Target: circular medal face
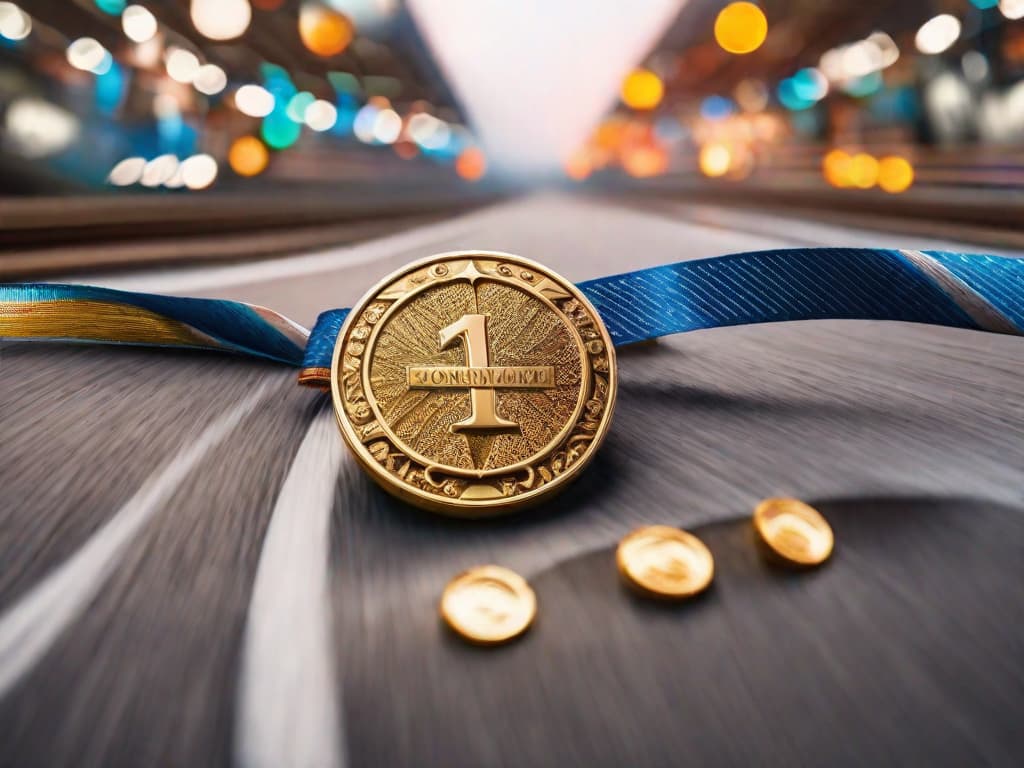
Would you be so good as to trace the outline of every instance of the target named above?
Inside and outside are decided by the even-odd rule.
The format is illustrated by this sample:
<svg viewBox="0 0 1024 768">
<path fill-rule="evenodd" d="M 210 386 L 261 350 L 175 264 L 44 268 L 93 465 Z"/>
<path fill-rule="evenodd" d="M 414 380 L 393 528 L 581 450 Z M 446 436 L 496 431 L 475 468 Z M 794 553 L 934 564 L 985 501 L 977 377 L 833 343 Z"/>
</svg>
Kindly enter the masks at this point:
<svg viewBox="0 0 1024 768">
<path fill-rule="evenodd" d="M 537 264 L 505 253 L 461 252 L 436 256 L 409 266 L 380 283 L 353 308 L 338 337 L 331 373 L 333 399 L 342 434 L 360 461 L 386 490 L 419 506 L 451 514 L 474 516 L 499 513 L 533 501 L 564 486 L 590 460 L 609 427 L 616 391 L 615 357 L 611 340 L 594 308 L 571 283 Z"/>
</svg>

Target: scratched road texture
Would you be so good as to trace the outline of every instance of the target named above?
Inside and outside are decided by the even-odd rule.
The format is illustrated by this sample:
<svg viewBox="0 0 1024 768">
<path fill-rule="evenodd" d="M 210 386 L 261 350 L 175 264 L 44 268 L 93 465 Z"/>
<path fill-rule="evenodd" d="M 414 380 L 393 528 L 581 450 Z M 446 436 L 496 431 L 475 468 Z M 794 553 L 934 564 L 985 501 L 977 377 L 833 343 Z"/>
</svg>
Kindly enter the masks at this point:
<svg viewBox="0 0 1024 768">
<path fill-rule="evenodd" d="M 6 343 L 0 352 L 0 766 L 265 766 L 269 768 L 361 766 L 1021 765 L 1024 760 L 1024 340 L 955 330 L 866 322 L 820 322 L 703 331 L 621 353 L 621 394 L 611 437 L 580 483 L 548 505 L 513 518 L 477 523 L 442 519 L 404 507 L 375 489 L 345 454 L 325 397 L 294 387 L 291 370 L 212 354 Z M 663 205 L 647 211 L 609 201 L 548 195 L 510 202 L 357 246 L 261 264 L 92 278 L 109 285 L 260 301 L 307 323 L 323 308 L 349 303 L 382 275 L 415 257 L 455 248 L 500 248 L 538 259 L 575 280 L 657 263 L 747 249 L 809 244 L 926 247 L 936 243 L 709 208 Z M 467 566 L 493 560 L 527 575 L 539 596 L 539 621 L 519 643 L 488 651 L 465 646 L 440 627 L 435 604 L 445 581 Z M 618 538 L 641 523 L 680 524 L 701 536 L 716 556 L 716 583 L 704 598 L 678 607 L 646 604 L 619 586 L 612 557 Z M 783 573 L 762 563 L 750 537 L 749 513 L 759 497 L 792 494 L 818 505 L 836 531 L 837 551 L 828 567 L 810 573 Z"/>
</svg>

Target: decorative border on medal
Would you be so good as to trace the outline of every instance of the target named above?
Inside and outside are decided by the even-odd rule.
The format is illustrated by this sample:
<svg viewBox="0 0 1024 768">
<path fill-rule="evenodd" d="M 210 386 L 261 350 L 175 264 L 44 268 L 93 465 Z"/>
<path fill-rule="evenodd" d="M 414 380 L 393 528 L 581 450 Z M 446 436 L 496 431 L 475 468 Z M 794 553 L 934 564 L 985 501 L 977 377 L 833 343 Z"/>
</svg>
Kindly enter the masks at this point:
<svg viewBox="0 0 1024 768">
<path fill-rule="evenodd" d="M 615 353 L 609 334 L 589 301 L 568 280 L 552 281 L 546 275 L 555 273 L 540 264 L 512 254 L 486 251 L 464 251 L 439 254 L 413 263 L 380 281 L 356 304 L 339 333 L 332 364 L 331 385 L 336 415 L 343 435 L 360 462 L 385 490 L 418 506 L 457 516 L 480 516 L 498 514 L 533 503 L 572 479 L 597 451 L 609 428 L 617 390 Z M 404 447 L 396 444 L 379 424 L 364 391 L 364 358 L 373 330 L 398 300 L 436 280 L 448 279 L 448 260 L 474 259 L 498 261 L 497 274 L 513 283 L 521 281 L 553 304 L 565 316 L 582 343 L 584 396 L 573 423 L 558 443 L 542 459 L 524 467 L 484 478 L 456 475 L 410 457 Z"/>
</svg>

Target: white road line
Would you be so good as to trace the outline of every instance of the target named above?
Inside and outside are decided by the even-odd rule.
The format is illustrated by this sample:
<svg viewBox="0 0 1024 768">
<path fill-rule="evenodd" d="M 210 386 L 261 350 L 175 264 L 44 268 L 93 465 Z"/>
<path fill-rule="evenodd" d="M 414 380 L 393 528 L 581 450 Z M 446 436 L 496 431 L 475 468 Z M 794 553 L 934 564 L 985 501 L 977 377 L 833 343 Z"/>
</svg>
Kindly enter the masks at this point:
<svg viewBox="0 0 1024 768">
<path fill-rule="evenodd" d="M 226 266 L 150 271 L 124 276 L 72 276 L 61 278 L 61 282 L 80 282 L 123 290 L 168 293 L 183 293 L 250 284 L 321 273 L 371 262 L 381 256 L 417 248 L 434 241 L 442 241 L 468 232 L 499 209 L 515 200 L 479 209 L 467 214 L 364 242 L 301 255 L 242 263 Z"/>
<path fill-rule="evenodd" d="M 235 730 L 235 763 L 242 768 L 338 768 L 345 764 L 334 660 L 328 566 L 331 518 L 338 476 L 346 454 L 329 408 L 316 416 L 297 453 L 280 492 L 266 534 L 255 579 L 243 645 Z"/>
<path fill-rule="evenodd" d="M 248 397 L 214 422 L 191 444 L 181 449 L 159 474 L 150 477 L 126 503 L 72 555 L 23 596 L 0 617 L 0 699 L 34 667 L 60 636 L 94 599 L 118 564 L 127 546 L 175 491 L 206 454 L 224 440 L 245 417 L 251 413 L 272 387 L 272 382 L 265 382 Z"/>
</svg>

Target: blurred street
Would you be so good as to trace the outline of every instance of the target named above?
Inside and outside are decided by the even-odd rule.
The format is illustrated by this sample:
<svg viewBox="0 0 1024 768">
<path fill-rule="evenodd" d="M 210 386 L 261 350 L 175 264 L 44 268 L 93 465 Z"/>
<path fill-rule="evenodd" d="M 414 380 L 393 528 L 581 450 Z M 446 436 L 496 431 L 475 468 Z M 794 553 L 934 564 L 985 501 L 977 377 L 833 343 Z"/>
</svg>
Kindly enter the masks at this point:
<svg viewBox="0 0 1024 768">
<path fill-rule="evenodd" d="M 818 753 L 837 765 L 862 761 L 1007 764 L 1024 748 L 1012 714 L 1022 698 L 1019 579 L 1024 545 L 1019 447 L 1024 431 L 1021 358 L 1016 339 L 948 329 L 834 321 L 704 331 L 621 352 L 621 400 L 609 443 L 582 482 L 546 506 L 512 519 L 468 525 L 409 509 L 376 490 L 343 450 L 326 397 L 296 387 L 292 370 L 214 354 L 7 343 L 2 350 L 4 449 L 0 483 L 14 503 L 3 508 L 0 653 L 9 671 L 37 646 L 44 650 L 0 704 L 6 765 L 215 765 L 238 761 L 260 765 L 419 765 L 428 759 L 442 765 L 671 764 L 681 752 L 694 762 L 793 764 Z M 381 275 L 423 254 L 467 247 L 501 247 L 534 256 L 577 280 L 631 268 L 746 249 L 818 244 L 963 247 L 958 244 L 753 215 L 707 206 L 670 206 L 655 214 L 607 200 L 548 194 L 511 201 L 362 243 L 289 259 L 89 278 L 116 287 L 265 302 L 308 324 L 323 307 L 348 304 Z M 665 521 L 698 531 L 716 551 L 721 583 L 694 611 L 661 611 L 638 604 L 616 586 L 609 547 L 637 524 Z M 438 592 L 454 571 L 486 560 L 508 564 L 538 584 L 544 613 L 538 626 L 517 646 L 491 656 L 448 637 L 435 616 Z M 796 492 L 830 515 L 841 549 L 834 564 L 802 581 L 787 581 L 757 561 L 745 520 L 758 497 Z M 263 632 L 255 665 L 240 660 L 254 613 Z M 280 687 L 281 659 L 298 670 L 303 687 Z M 960 724 L 934 740 L 931 721 L 939 712 Z M 880 729 L 877 710 L 900 713 L 900 728 Z M 64 585 L 55 595 L 32 591 L 54 577 Z M 209 442 L 225 413 L 237 419 Z M 186 468 L 181 454 L 203 448 Z M 156 497 L 137 494 L 167 481 Z"/>
</svg>

